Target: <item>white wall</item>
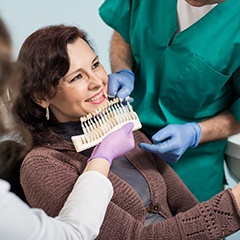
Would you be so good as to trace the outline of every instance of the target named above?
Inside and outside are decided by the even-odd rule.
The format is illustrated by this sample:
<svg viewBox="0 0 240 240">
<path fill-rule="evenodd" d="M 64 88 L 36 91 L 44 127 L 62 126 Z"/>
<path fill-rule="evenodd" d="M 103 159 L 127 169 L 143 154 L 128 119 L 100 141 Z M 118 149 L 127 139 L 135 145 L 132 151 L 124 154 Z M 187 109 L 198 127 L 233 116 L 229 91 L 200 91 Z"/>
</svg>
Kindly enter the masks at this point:
<svg viewBox="0 0 240 240">
<path fill-rule="evenodd" d="M 98 54 L 103 65 L 108 73 L 110 73 L 109 54 L 109 43 L 112 31 L 101 19 L 98 13 L 98 9 L 104 0 L 88 0 L 90 1 L 82 0 L 19 0 L 21 1 L 13 0 L 0 0 L 0 15 L 7 25 L 12 37 L 14 50 L 13 54 L 14 60 L 17 57 L 20 47 L 25 39 L 34 31 L 43 26 L 55 24 L 73 24 L 85 30 L 89 34 L 89 38 L 93 41 L 94 47 Z"/>
</svg>

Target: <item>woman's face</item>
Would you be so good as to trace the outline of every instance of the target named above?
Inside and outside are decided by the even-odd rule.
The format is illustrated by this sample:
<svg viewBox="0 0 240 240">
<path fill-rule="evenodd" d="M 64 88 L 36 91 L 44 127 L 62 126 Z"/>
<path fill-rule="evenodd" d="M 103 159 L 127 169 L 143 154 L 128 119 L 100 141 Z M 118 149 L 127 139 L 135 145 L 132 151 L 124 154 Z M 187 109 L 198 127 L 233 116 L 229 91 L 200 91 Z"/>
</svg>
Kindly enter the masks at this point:
<svg viewBox="0 0 240 240">
<path fill-rule="evenodd" d="M 200 7 L 206 5 L 220 3 L 224 2 L 226 0 L 184 0 L 191 5 L 196 7 Z"/>
<path fill-rule="evenodd" d="M 48 100 L 50 109 L 58 121 L 61 122 L 78 121 L 80 117 L 98 109 L 101 106 L 107 103 L 108 100 L 106 98 L 108 75 L 103 67 L 100 63 L 98 57 L 89 46 L 85 41 L 80 38 L 73 43 L 67 44 L 67 50 L 70 61 L 70 68 L 67 74 L 61 79 L 59 87 L 60 87 L 53 99 Z"/>
</svg>

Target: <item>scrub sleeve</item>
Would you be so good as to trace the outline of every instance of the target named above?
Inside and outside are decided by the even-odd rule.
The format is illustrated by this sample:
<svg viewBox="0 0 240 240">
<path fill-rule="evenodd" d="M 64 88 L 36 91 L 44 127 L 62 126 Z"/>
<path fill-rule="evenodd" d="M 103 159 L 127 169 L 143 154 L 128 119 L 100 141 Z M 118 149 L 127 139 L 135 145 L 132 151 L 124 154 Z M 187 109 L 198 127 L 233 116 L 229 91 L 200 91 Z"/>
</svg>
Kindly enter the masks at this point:
<svg viewBox="0 0 240 240">
<path fill-rule="evenodd" d="M 155 1 L 143 0 L 139 1 L 135 0 L 105 0 L 99 10 L 100 15 L 104 22 L 121 34 L 125 41 L 131 44 L 134 59 L 135 87 L 131 96 L 134 98 L 133 106 L 143 125 L 143 129 L 149 137 L 165 126 L 172 123 L 200 122 L 212 117 L 224 110 L 229 109 L 240 122 L 240 104 L 239 100 L 240 88 L 240 6 L 240 1 L 230 0 L 218 5 L 202 18 L 184 31 L 177 33 L 177 0 L 161 0 Z M 187 150 L 178 162 L 172 166 L 199 201 L 205 201 L 222 190 L 224 181 L 224 172 L 223 165 L 226 140 L 222 140 L 200 145 L 196 148 Z"/>
</svg>

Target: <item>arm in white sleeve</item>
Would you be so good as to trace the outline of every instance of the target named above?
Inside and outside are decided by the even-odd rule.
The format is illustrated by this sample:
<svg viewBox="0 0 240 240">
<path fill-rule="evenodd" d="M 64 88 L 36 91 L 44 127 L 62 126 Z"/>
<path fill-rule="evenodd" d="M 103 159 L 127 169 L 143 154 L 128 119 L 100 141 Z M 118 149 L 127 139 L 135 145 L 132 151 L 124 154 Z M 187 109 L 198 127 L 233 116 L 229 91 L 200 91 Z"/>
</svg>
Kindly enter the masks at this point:
<svg viewBox="0 0 240 240">
<path fill-rule="evenodd" d="M 49 240 L 92 239 L 96 238 L 102 223 L 106 209 L 113 193 L 112 185 L 108 179 L 100 173 L 91 171 L 82 174 L 78 179 L 62 210 L 57 218 L 52 218 L 46 215 L 44 211 L 40 209 L 32 209 L 18 198 L 15 194 L 9 192 L 10 186 L 6 181 L 0 180 L 0 239 L 9 240 L 16 240 L 20 239 L 29 240 Z"/>
<path fill-rule="evenodd" d="M 73 190 L 69 196 L 62 209 L 59 215 L 56 219 L 69 223 L 81 232 L 82 239 L 95 239 L 99 232 L 99 230 L 103 221 L 108 204 L 111 199 L 113 194 L 113 190 L 111 182 L 102 174 L 96 171 L 87 171 L 81 175 L 75 185 Z"/>
</svg>

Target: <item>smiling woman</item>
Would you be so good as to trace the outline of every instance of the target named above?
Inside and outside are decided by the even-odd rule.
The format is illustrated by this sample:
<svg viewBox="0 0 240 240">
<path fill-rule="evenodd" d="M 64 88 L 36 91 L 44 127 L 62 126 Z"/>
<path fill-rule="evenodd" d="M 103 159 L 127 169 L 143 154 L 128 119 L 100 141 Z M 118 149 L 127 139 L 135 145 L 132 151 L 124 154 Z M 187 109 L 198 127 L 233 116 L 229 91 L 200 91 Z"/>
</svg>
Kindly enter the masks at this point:
<svg viewBox="0 0 240 240">
<path fill-rule="evenodd" d="M 101 152 L 105 159 L 113 160 L 108 177 L 113 186 L 114 192 L 113 197 L 107 209 L 106 214 L 97 239 L 121 240 L 160 239 L 220 239 L 240 229 L 240 193 L 240 184 L 232 190 L 228 189 L 216 195 L 210 200 L 200 204 L 168 164 L 156 155 L 146 152 L 139 147 L 140 142 L 150 142 L 141 131 L 134 131 L 135 146 L 129 154 L 119 157 L 118 152 L 132 145 L 132 141 L 118 142 L 121 136 L 118 132 L 111 140 L 99 145 L 95 148 L 76 152 L 70 136 L 82 135 L 83 131 L 80 124 L 79 118 L 86 114 L 105 106 L 108 100 L 105 96 L 107 89 L 108 77 L 97 56 L 91 48 L 83 31 L 73 26 L 56 25 L 39 29 L 26 39 L 22 47 L 17 61 L 22 70 L 23 76 L 18 100 L 14 106 L 18 121 L 28 127 L 33 137 L 33 146 L 23 161 L 20 174 L 21 181 L 28 203 L 33 207 L 39 207 L 45 210 L 47 214 L 54 217 L 58 214 L 71 191 L 77 178 L 82 175 L 89 160 L 96 156 L 96 152 Z M 91 208 L 85 208 L 90 213 L 86 215 L 86 220 L 96 221 L 90 214 L 96 212 Z M 105 153 L 110 145 L 114 146 L 107 157 Z M 90 193 L 94 190 L 90 187 L 88 192 Z M 125 129 L 130 133 L 132 128 Z M 84 194 L 78 198 L 84 199 Z"/>
<path fill-rule="evenodd" d="M 39 143 L 44 142 L 49 140 L 46 134 L 47 128 L 50 125 L 51 121 L 64 122 L 78 121 L 79 117 L 95 110 L 107 101 L 106 96 L 106 86 L 108 78 L 105 70 L 102 66 L 97 55 L 94 52 L 92 47 L 88 44 L 86 33 L 75 27 L 68 27 L 61 25 L 57 27 L 50 26 L 39 30 L 28 37 L 20 50 L 18 61 L 23 74 L 22 93 L 14 108 L 21 120 L 32 129 L 34 129 L 34 140 Z M 58 34 L 62 31 L 61 41 L 58 41 Z M 50 122 L 46 117 L 47 114 Z M 23 107 L 26 111 L 22 111 Z"/>
<path fill-rule="evenodd" d="M 60 90 L 50 99 L 46 97 L 42 98 L 35 97 L 36 103 L 45 108 L 49 108 L 58 122 L 78 121 L 80 116 L 83 116 L 99 108 L 99 105 L 107 102 L 106 95 L 107 74 L 106 72 L 100 63 L 98 58 L 87 43 L 83 39 L 79 38 L 74 42 L 67 45 L 67 50 L 70 61 L 70 67 L 66 75 L 60 79 L 58 86 Z M 82 60 L 79 56 L 86 56 Z"/>
</svg>

